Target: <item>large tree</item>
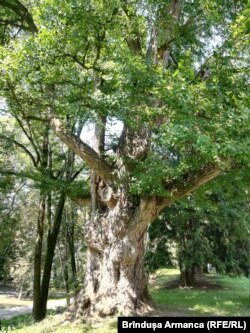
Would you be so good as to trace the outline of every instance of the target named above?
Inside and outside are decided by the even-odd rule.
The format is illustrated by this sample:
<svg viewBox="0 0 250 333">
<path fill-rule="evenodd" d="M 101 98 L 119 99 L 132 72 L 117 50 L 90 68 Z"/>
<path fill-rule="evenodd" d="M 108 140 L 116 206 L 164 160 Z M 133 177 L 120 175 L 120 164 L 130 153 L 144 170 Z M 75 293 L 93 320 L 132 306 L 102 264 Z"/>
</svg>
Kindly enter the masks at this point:
<svg viewBox="0 0 250 333">
<path fill-rule="evenodd" d="M 80 317 L 85 313 L 107 315 L 117 312 L 130 313 L 145 310 L 149 299 L 143 265 L 145 237 L 148 226 L 163 209 L 229 169 L 247 163 L 247 148 L 249 144 L 247 133 L 249 122 L 247 110 L 247 85 L 249 81 L 246 63 L 248 44 L 249 23 L 247 19 L 248 12 L 245 0 L 196 0 L 152 0 L 130 1 L 124 0 L 102 1 L 98 0 L 60 1 L 60 8 L 56 0 L 26 1 L 32 21 L 36 27 L 10 37 L 9 45 L 1 48 L 1 87 L 6 103 L 21 110 L 21 116 L 33 123 L 39 121 L 47 122 L 58 138 L 84 160 L 91 172 L 91 191 L 92 213 L 85 227 L 85 239 L 87 246 L 87 263 L 84 288 L 78 295 L 72 309 L 73 314 Z M 94 136 L 88 145 L 84 140 L 84 132 L 80 138 L 73 134 L 66 120 L 76 115 L 86 122 L 95 124 Z M 18 98 L 14 102 L 12 98 L 13 90 Z M 119 124 L 111 132 L 110 129 L 115 122 Z M 25 26 L 32 28 L 26 20 Z"/>
</svg>

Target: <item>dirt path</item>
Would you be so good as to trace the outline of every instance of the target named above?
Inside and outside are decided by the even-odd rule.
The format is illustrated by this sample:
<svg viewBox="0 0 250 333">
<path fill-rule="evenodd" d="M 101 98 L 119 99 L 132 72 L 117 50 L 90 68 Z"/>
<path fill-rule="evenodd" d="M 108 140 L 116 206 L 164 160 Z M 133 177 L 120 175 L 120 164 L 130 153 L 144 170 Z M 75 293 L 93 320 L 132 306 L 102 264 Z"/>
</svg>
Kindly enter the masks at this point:
<svg viewBox="0 0 250 333">
<path fill-rule="evenodd" d="M 0 319 L 9 319 L 15 316 L 23 314 L 27 314 L 32 312 L 32 305 L 27 305 L 29 306 L 20 305 L 22 306 L 9 307 L 3 308 L 5 309 L 0 308 Z M 60 300 L 49 300 L 48 303 L 48 309 L 55 309 L 59 307 L 65 307 L 66 305 L 66 299 L 62 299 Z"/>
<path fill-rule="evenodd" d="M 19 300 L 18 297 L 18 292 L 13 289 L 13 288 L 6 286 L 1 285 L 0 288 L 0 320 L 3 319 L 9 319 L 15 316 L 23 314 L 27 314 L 32 312 L 32 301 L 30 300 L 23 299 Z M 66 305 L 66 299 L 60 299 L 58 300 L 49 300 L 48 303 L 48 309 L 55 309 L 59 307 L 65 307 Z"/>
</svg>

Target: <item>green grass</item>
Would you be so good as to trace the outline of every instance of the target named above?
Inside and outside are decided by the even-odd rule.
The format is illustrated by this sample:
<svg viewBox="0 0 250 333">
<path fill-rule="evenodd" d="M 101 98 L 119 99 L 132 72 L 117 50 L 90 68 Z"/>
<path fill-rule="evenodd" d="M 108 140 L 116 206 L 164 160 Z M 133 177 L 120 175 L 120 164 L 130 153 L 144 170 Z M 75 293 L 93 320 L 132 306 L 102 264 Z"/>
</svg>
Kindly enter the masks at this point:
<svg viewBox="0 0 250 333">
<path fill-rule="evenodd" d="M 233 278 L 233 277 L 215 275 L 211 276 L 207 276 L 206 280 L 211 284 L 211 289 L 209 286 L 205 289 L 170 288 L 163 287 L 169 284 L 170 281 L 176 279 L 176 271 L 170 270 L 162 270 L 158 271 L 154 282 L 151 288 L 151 294 L 156 304 L 161 306 L 162 310 L 166 309 L 166 315 L 168 310 L 171 312 L 176 311 L 188 316 L 204 315 L 209 316 L 250 316 L 250 283 L 248 279 L 244 277 Z M 164 276 L 167 276 L 166 282 L 164 286 Z"/>
<path fill-rule="evenodd" d="M 7 332 L 9 331 L 19 333 L 93 333 L 117 333 L 117 322 L 116 318 L 102 319 L 100 322 L 92 324 L 80 324 L 74 323 L 66 324 L 62 324 L 61 317 L 57 315 L 52 315 L 48 316 L 45 320 L 40 323 L 36 324 L 32 324 L 32 320 L 31 315 L 23 315 L 15 318 L 15 319 L 3 321 L 3 332 Z"/>
<path fill-rule="evenodd" d="M 236 278 L 225 276 L 216 275 L 208 276 L 204 285 L 206 289 L 201 288 L 197 289 L 193 288 L 189 289 L 168 287 L 178 278 L 178 270 L 168 269 L 160 269 L 150 278 L 150 291 L 154 301 L 158 307 L 158 314 L 165 316 L 171 315 L 188 316 L 215 316 L 250 316 L 250 283 L 247 278 L 241 277 Z M 91 324 L 70 324 L 62 325 L 62 317 L 51 310 L 50 309 L 49 315 L 43 322 L 33 325 L 31 315 L 23 315 L 7 320 L 2 320 L 3 332 L 6 332 L 8 327 L 10 332 L 25 333 L 117 333 L 117 322 L 116 318 L 104 319 L 97 323 Z"/>
</svg>

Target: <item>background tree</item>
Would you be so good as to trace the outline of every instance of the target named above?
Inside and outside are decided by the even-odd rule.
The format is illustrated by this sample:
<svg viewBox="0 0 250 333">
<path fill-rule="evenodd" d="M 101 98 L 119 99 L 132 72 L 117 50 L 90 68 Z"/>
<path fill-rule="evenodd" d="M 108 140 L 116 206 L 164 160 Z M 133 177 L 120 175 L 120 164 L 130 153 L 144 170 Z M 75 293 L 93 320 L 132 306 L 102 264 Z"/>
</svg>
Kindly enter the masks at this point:
<svg viewBox="0 0 250 333">
<path fill-rule="evenodd" d="M 11 91 L 13 104 L 9 106 L 9 118 L 5 118 L 5 126 L 2 126 L 1 141 L 6 149 L 12 149 L 12 158 L 14 158 L 16 150 L 20 153 L 15 158 L 15 166 L 11 163 L 6 162 L 1 171 L 4 174 L 33 180 L 40 193 L 36 207 L 37 215 L 35 211 L 33 216 L 37 216 L 37 236 L 34 238 L 34 230 L 32 227 L 27 233 L 33 242 L 27 241 L 26 234 L 23 238 L 15 259 L 15 267 L 19 266 L 15 274 L 15 282 L 25 288 L 30 288 L 30 282 L 24 272 L 33 277 L 33 314 L 35 322 L 42 319 L 46 316 L 46 311 L 52 265 L 54 254 L 63 214 L 64 206 L 67 195 L 79 199 L 84 193 L 84 186 L 83 179 L 80 185 L 81 190 L 75 181 L 74 190 L 71 184 L 79 175 L 83 168 L 81 163 L 75 161 L 75 153 L 64 149 L 50 135 L 47 124 L 38 126 L 31 126 L 29 120 L 24 118 L 20 118 L 16 111 L 15 107 L 17 107 L 22 115 L 23 111 L 18 97 L 13 87 L 11 87 Z M 20 239 L 20 232 L 28 227 L 26 221 L 31 224 L 34 223 L 33 219 L 24 219 L 25 223 L 18 229 L 19 233 L 17 238 Z M 28 274 L 30 270 L 30 259 L 24 258 L 34 256 L 34 274 Z M 25 250 L 27 246 L 31 246 L 35 243 L 34 251 Z M 27 192 L 32 191 L 30 183 L 23 190 Z M 47 233 L 45 245 L 44 236 L 45 232 Z M 81 132 L 78 128 L 76 124 L 76 131 Z M 42 251 L 44 246 L 47 251 Z M 13 191 L 9 195 L 14 196 Z M 6 228 L 5 222 L 2 227 Z M 25 204 L 25 199 L 23 198 L 23 204 Z M 14 236 L 15 242 L 17 244 L 17 240 Z M 25 206 L 29 206 L 28 201 Z M 21 265 L 23 270 L 21 273 Z"/>
<path fill-rule="evenodd" d="M 12 177 L 1 177 L 0 182 L 0 235 L 1 240 L 0 251 L 0 279 L 5 281 L 9 276 L 9 269 L 5 266 L 7 266 L 7 261 L 9 256 L 13 255 L 13 244 L 15 237 L 15 227 L 18 222 L 19 217 L 16 211 L 17 204 L 16 203 L 16 197 L 13 193 L 14 188 L 18 193 L 18 186 Z"/>
<path fill-rule="evenodd" d="M 218 273 L 238 275 L 244 274 L 248 278 L 250 265 L 249 259 L 250 249 L 250 239 L 249 235 L 250 229 L 248 218 L 249 210 L 249 199 L 247 195 L 250 187 L 247 185 L 248 172 L 237 171 L 229 175 L 225 175 L 219 179 L 215 180 L 191 196 L 164 210 L 159 219 L 152 224 L 149 229 L 150 241 L 150 248 L 146 258 L 150 259 L 146 262 L 147 266 L 151 265 L 152 270 L 163 266 L 167 263 L 177 262 L 179 266 L 181 274 L 180 281 L 183 286 L 195 286 L 197 282 L 203 277 L 199 275 L 206 272 L 208 263 L 212 264 Z"/>
<path fill-rule="evenodd" d="M 91 184 L 92 215 L 85 227 L 85 238 L 87 246 L 87 263 L 84 288 L 78 295 L 72 309 L 73 316 L 81 316 L 85 313 L 96 313 L 104 316 L 118 312 L 129 313 L 145 309 L 148 301 L 147 282 L 143 267 L 145 237 L 148 226 L 163 209 L 234 166 L 247 163 L 249 117 L 247 111 L 249 74 L 246 67 L 249 25 L 247 19 L 246 1 L 138 1 L 95 1 L 61 2 L 59 12 L 57 0 L 33 2 L 30 11 L 38 31 L 35 35 L 20 34 L 5 47 L 1 47 L 1 87 L 6 103 L 20 113 L 20 108 L 13 104 L 13 90 L 17 92 L 22 110 L 21 116 L 30 120 L 47 122 L 57 136 L 87 164 L 92 173 Z M 95 133 L 90 146 L 73 132 L 66 119 L 77 115 L 81 120 L 95 123 Z M 115 120 L 122 124 L 122 134 L 109 141 L 107 125 Z"/>
</svg>

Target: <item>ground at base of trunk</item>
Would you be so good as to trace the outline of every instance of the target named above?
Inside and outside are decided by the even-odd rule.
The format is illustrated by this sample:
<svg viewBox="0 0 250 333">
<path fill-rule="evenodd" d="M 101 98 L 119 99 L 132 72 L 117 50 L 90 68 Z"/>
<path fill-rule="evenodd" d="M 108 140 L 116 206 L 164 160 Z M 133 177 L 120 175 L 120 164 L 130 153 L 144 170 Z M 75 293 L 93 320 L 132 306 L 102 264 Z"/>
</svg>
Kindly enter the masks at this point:
<svg viewBox="0 0 250 333">
<path fill-rule="evenodd" d="M 131 306 L 123 308 L 119 307 L 112 299 L 107 300 L 103 299 L 104 300 L 98 302 L 90 301 L 90 299 L 81 295 L 77 295 L 69 307 L 65 315 L 66 320 L 69 321 L 88 322 L 93 320 L 97 320 L 108 317 L 117 316 L 115 315 L 124 316 L 143 316 L 153 314 L 155 307 L 153 303 L 150 299 L 146 301 L 138 301 L 136 309 L 131 309 Z"/>
<path fill-rule="evenodd" d="M 175 288 L 186 289 L 191 288 L 199 290 L 218 290 L 223 289 L 223 286 L 222 286 L 218 283 L 214 281 L 208 280 L 205 275 L 205 277 L 198 279 L 197 278 L 194 286 L 183 286 L 179 277 L 173 280 L 169 281 L 168 281 L 161 287 L 168 289 L 177 289 Z"/>
<path fill-rule="evenodd" d="M 104 333 L 102 332 L 117 333 L 117 316 L 113 316 L 106 318 L 98 318 L 92 317 L 86 318 L 85 322 L 79 320 L 69 321 L 64 313 L 63 315 L 56 315 L 45 320 L 37 325 L 41 326 L 45 331 L 44 327 L 49 327 L 50 330 L 54 332 L 61 331 L 62 329 L 68 332 L 91 332 Z M 148 314 L 148 316 L 157 317 L 161 316 L 166 317 L 183 317 L 190 316 L 190 314 L 183 311 L 176 311 L 170 310 L 163 308 L 154 311 Z M 27 332 L 30 333 L 30 331 Z"/>
</svg>

